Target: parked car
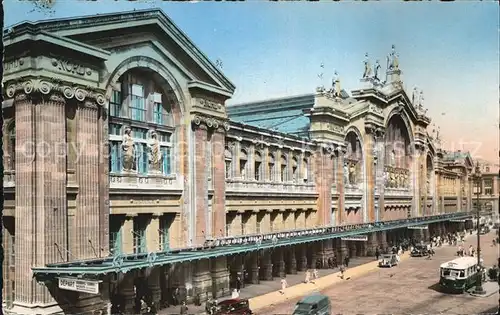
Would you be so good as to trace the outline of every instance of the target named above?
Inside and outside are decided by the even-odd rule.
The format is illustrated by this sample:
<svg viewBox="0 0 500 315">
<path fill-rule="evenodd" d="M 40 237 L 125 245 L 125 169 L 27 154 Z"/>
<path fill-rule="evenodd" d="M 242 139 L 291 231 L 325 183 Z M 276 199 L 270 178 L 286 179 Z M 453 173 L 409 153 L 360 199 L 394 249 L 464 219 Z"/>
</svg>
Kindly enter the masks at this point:
<svg viewBox="0 0 500 315">
<path fill-rule="evenodd" d="M 393 266 L 397 265 L 399 261 L 398 262 L 398 258 L 396 254 L 387 254 L 383 255 L 379 262 L 379 267 L 387 267 L 391 268 Z"/>
<path fill-rule="evenodd" d="M 216 315 L 250 315 L 254 313 L 250 309 L 249 305 L 249 301 L 246 299 L 228 299 L 218 303 Z"/>
<path fill-rule="evenodd" d="M 411 252 L 411 256 L 414 257 L 420 257 L 427 256 L 429 253 L 427 244 L 416 244 Z"/>
</svg>

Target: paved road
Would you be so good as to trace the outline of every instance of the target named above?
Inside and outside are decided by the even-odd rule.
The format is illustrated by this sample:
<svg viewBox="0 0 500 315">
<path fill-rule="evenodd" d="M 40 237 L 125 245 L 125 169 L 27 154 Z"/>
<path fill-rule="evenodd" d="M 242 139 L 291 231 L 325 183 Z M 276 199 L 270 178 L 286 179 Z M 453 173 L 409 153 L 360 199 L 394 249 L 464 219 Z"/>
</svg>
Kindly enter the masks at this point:
<svg viewBox="0 0 500 315">
<path fill-rule="evenodd" d="M 322 292 L 331 298 L 334 314 L 407 314 L 411 313 L 418 314 L 467 314 L 490 313 L 498 306 L 499 300 L 498 294 L 483 298 L 473 297 L 467 294 L 446 294 L 438 291 L 439 271 L 440 264 L 455 258 L 456 247 L 446 246 L 438 250 L 435 257 L 431 260 L 423 258 L 410 258 L 398 266 L 390 269 L 379 269 L 364 276 L 338 284 Z M 492 247 L 492 240 L 495 234 L 495 229 L 487 235 L 482 236 L 482 248 L 483 256 L 486 266 L 491 266 L 497 263 L 498 247 Z M 258 311 L 256 315 L 273 314 L 292 314 L 297 299 L 288 302 Z M 466 242 L 466 248 L 471 244 L 475 247 L 477 240 L 475 236 L 470 236 Z"/>
</svg>

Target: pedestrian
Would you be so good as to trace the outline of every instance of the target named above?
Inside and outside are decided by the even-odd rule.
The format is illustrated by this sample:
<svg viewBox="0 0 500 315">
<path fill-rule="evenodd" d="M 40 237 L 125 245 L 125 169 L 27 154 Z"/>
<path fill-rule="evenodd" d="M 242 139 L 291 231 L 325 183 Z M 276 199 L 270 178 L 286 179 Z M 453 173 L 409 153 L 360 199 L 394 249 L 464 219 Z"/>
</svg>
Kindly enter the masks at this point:
<svg viewBox="0 0 500 315">
<path fill-rule="evenodd" d="M 285 290 L 287 286 L 287 282 L 284 276 L 281 280 L 281 288 L 280 293 L 283 294 L 285 293 Z"/>
<path fill-rule="evenodd" d="M 311 274 L 310 270 L 306 270 L 304 283 L 308 283 L 310 282 Z"/>
<path fill-rule="evenodd" d="M 186 315 L 188 311 L 188 308 L 185 301 L 183 301 L 181 306 L 180 307 L 180 314 L 182 315 Z"/>
<path fill-rule="evenodd" d="M 313 279 L 315 279 L 315 280 L 319 278 L 319 274 L 317 269 L 314 269 L 313 272 Z"/>
<path fill-rule="evenodd" d="M 350 259 L 348 255 L 346 255 L 344 259 L 344 264 L 346 268 L 349 266 L 349 261 Z"/>
<path fill-rule="evenodd" d="M 341 276 L 340 274 L 341 279 L 344 279 L 345 266 L 343 265 L 340 266 L 340 270 Z"/>
<path fill-rule="evenodd" d="M 375 251 L 376 260 L 378 261 L 380 256 L 380 252 L 378 246 Z"/>
<path fill-rule="evenodd" d="M 240 293 L 241 285 L 241 279 L 239 275 L 238 274 L 236 281 L 236 289 L 238 293 Z"/>
</svg>

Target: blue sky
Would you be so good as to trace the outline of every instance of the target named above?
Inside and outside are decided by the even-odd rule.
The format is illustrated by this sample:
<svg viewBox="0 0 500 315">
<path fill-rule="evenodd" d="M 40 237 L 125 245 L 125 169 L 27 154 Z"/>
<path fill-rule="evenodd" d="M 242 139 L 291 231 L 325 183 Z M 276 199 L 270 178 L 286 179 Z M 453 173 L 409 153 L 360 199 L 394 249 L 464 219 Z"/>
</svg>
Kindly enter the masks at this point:
<svg viewBox="0 0 500 315">
<path fill-rule="evenodd" d="M 406 3 L 392 1 L 336 3 L 326 2 L 312 3 L 302 2 L 284 3 L 252 1 L 234 3 L 212 2 L 186 3 L 144 1 L 146 2 L 56 0 L 52 15 L 42 12 L 33 11 L 34 5 L 28 1 L 4 0 L 6 26 L 22 21 L 93 14 L 157 7 L 161 7 L 211 60 L 222 59 L 223 71 L 238 89 L 230 103 L 235 103 L 312 92 L 318 83 L 319 64 L 325 64 L 325 84 L 331 79 L 334 69 L 338 71 L 344 88 L 350 90 L 359 87 L 359 80 L 362 74 L 364 54 L 368 51 L 373 61 L 379 58 L 383 66 L 392 44 L 396 45 L 407 91 L 410 95 L 414 85 L 424 90 L 426 106 L 435 123 L 441 125 L 441 132 L 449 148 L 470 150 L 477 155 L 494 161 L 498 161 L 499 85 L 499 8 L 496 2 L 481 2 L 469 1 L 449 3 L 428 2 Z"/>
</svg>

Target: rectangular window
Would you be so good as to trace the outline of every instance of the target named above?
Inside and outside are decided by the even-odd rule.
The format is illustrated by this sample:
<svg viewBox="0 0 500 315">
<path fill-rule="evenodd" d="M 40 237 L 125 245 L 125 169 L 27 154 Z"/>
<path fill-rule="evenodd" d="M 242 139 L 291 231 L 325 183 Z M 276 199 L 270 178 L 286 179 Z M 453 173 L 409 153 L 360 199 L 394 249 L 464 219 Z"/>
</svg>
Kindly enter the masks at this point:
<svg viewBox="0 0 500 315">
<path fill-rule="evenodd" d="M 143 86 L 135 84 L 133 84 L 131 88 L 132 92 L 131 99 L 131 103 L 130 107 L 131 111 L 131 119 L 139 121 L 145 121 L 146 115 L 146 109 L 145 104 L 146 104 L 144 96 L 144 90 Z"/>
<path fill-rule="evenodd" d="M 493 181 L 490 179 L 485 179 L 484 182 L 484 194 L 487 195 L 492 195 L 493 193 Z"/>
<path fill-rule="evenodd" d="M 273 163 L 268 163 L 268 168 L 267 172 L 268 170 L 267 178 L 269 181 L 273 181 L 275 180 L 274 177 L 274 172 L 275 164 Z"/>
<path fill-rule="evenodd" d="M 281 169 L 280 178 L 282 182 L 286 181 L 287 179 L 286 172 L 287 168 L 286 165 L 281 165 Z"/>
<path fill-rule="evenodd" d="M 120 136 L 121 134 L 121 125 L 117 124 L 109 124 L 109 134 L 111 135 L 115 135 Z"/>
<path fill-rule="evenodd" d="M 232 162 L 231 160 L 227 159 L 225 161 L 225 175 L 226 179 L 229 178 L 231 178 Z"/>
<path fill-rule="evenodd" d="M 167 133 L 159 132 L 157 132 L 159 139 L 158 137 L 159 142 L 168 143 L 170 143 L 171 139 L 171 134 Z"/>
<path fill-rule="evenodd" d="M 112 216 L 110 219 L 110 229 L 109 246 L 111 254 L 115 256 L 116 255 L 120 255 L 122 252 L 122 236 L 121 221 L 113 218 Z"/>
<path fill-rule="evenodd" d="M 133 241 L 134 253 L 142 253 L 146 252 L 146 236 L 145 234 L 146 226 L 144 218 L 145 217 L 139 216 L 133 218 Z"/>
<path fill-rule="evenodd" d="M 169 147 L 163 147 L 161 148 L 162 156 L 162 170 L 164 175 L 170 175 L 171 173 L 171 148 Z"/>
<path fill-rule="evenodd" d="M 164 251 L 168 251 L 170 249 L 169 242 L 170 241 L 169 236 L 169 231 L 172 221 L 172 217 L 167 215 L 164 215 L 160 217 L 160 225 L 159 232 L 160 246 L 161 246 L 160 250 Z"/>
<path fill-rule="evenodd" d="M 122 96 L 120 91 L 113 90 L 110 100 L 110 113 L 109 111 L 110 116 L 119 117 L 121 116 L 122 102 Z"/>
<path fill-rule="evenodd" d="M 116 173 L 121 171 L 122 169 L 122 159 L 121 161 L 122 155 L 121 142 L 113 141 L 111 141 L 109 145 L 110 146 L 109 165 L 110 172 Z"/>
<path fill-rule="evenodd" d="M 144 129 L 138 128 L 133 127 L 132 130 L 133 138 L 144 140 L 148 140 L 147 139 L 148 130 Z"/>
<path fill-rule="evenodd" d="M 255 172 L 254 176 L 255 180 L 260 181 L 261 169 L 261 167 L 262 163 L 260 162 L 255 162 L 254 168 L 255 166 L 254 172 Z"/>
<path fill-rule="evenodd" d="M 160 103 L 154 103 L 153 108 L 153 122 L 157 124 L 164 124 L 164 121 L 162 111 L 162 104 Z"/>
<path fill-rule="evenodd" d="M 148 161 L 149 163 L 148 154 L 148 148 L 146 143 L 137 143 L 135 144 L 136 154 L 136 162 L 137 172 L 140 174 L 146 175 L 148 171 Z"/>
</svg>

